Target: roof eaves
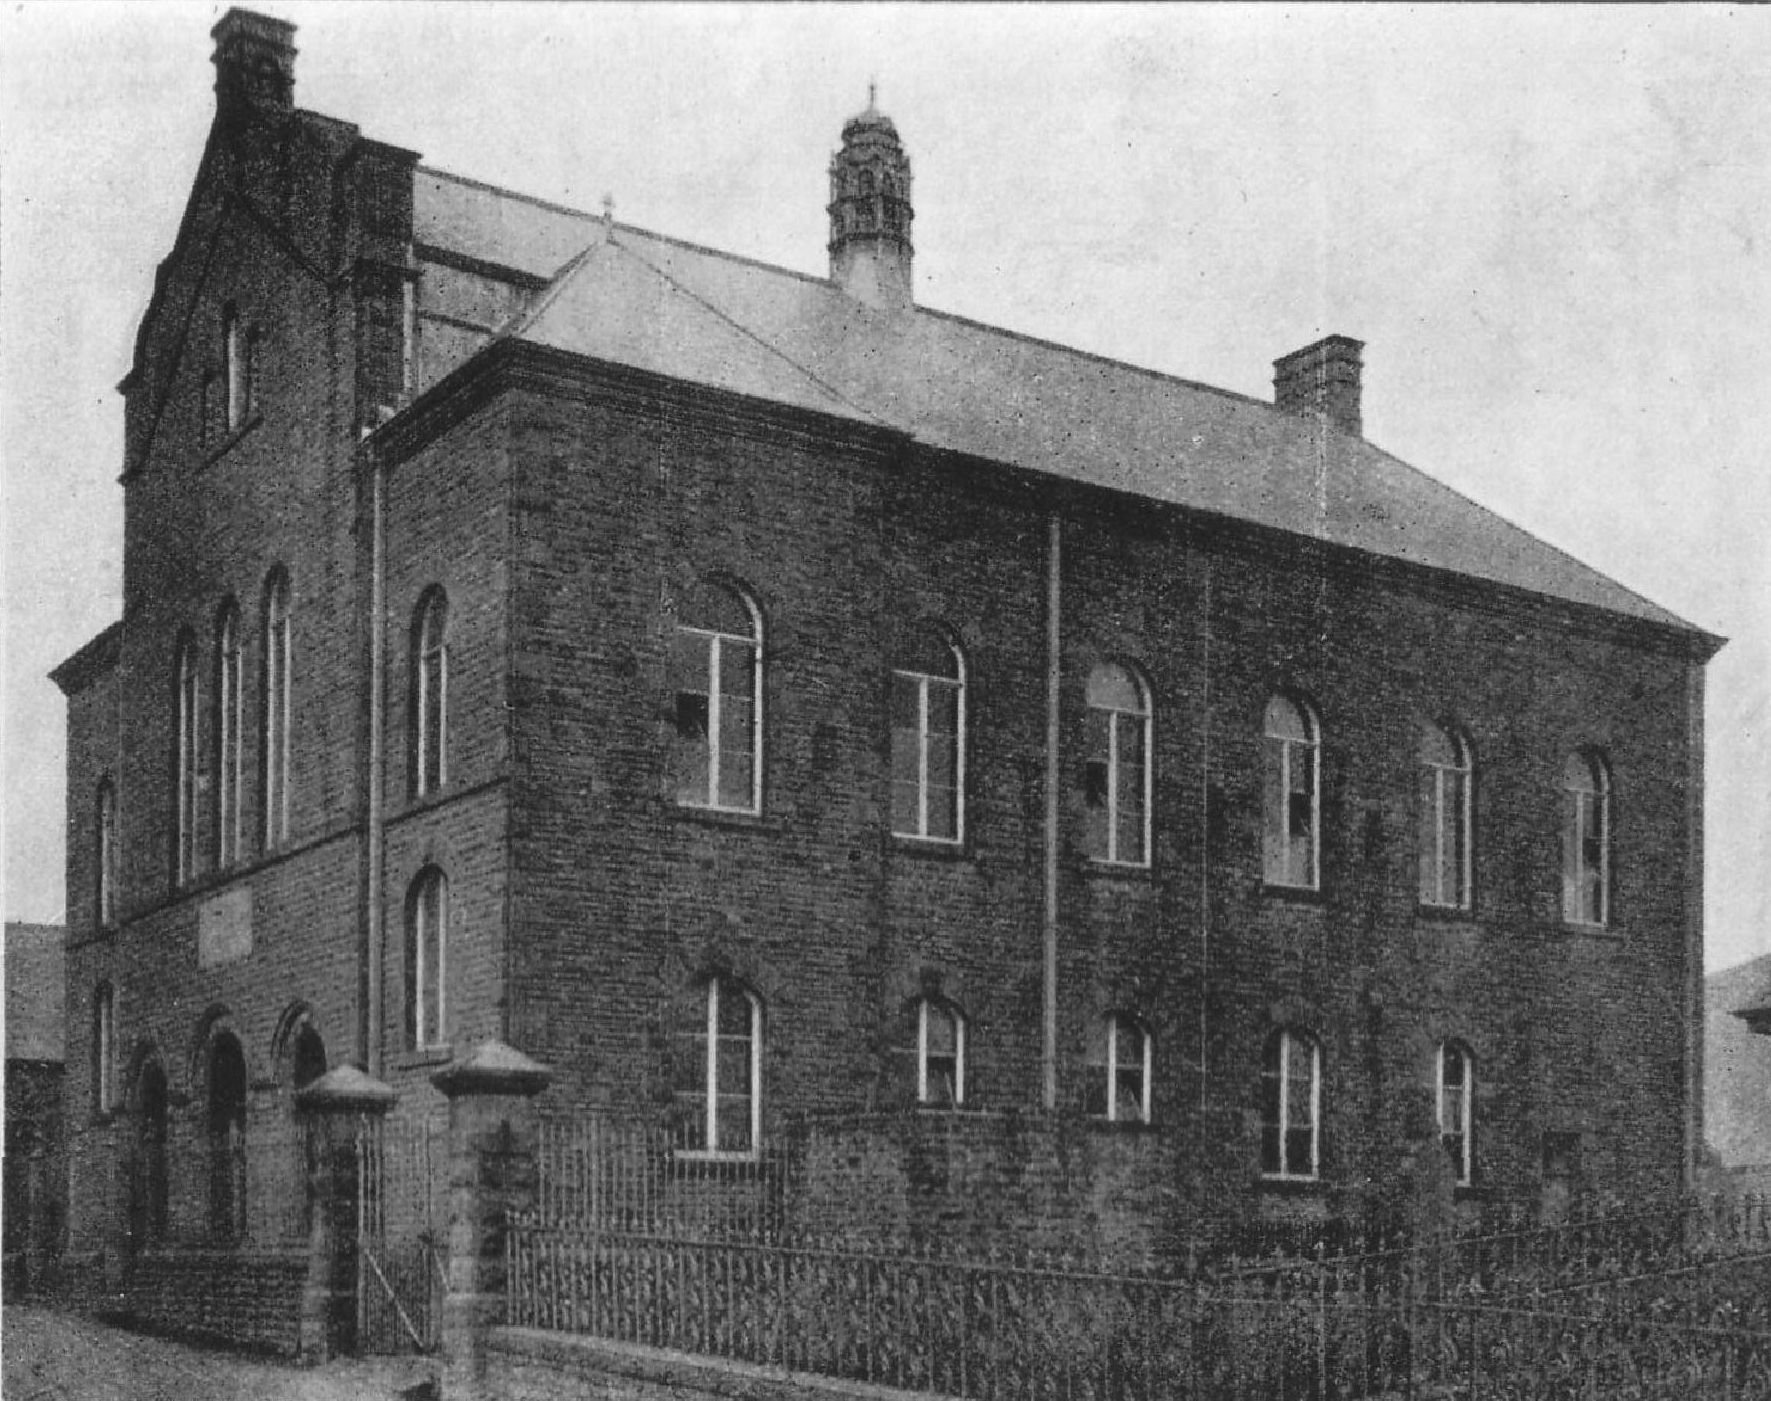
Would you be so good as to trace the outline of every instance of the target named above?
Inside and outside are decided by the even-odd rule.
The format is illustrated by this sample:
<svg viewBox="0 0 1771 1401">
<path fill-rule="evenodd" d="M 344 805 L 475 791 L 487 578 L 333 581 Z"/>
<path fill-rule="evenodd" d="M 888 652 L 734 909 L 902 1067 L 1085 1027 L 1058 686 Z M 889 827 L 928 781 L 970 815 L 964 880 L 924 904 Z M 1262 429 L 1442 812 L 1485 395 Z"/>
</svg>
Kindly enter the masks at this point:
<svg viewBox="0 0 1771 1401">
<path fill-rule="evenodd" d="M 66 696 L 72 696 L 85 689 L 98 674 L 115 666 L 119 656 L 123 625 L 122 619 L 107 627 L 52 670 L 48 676 Z"/>
</svg>

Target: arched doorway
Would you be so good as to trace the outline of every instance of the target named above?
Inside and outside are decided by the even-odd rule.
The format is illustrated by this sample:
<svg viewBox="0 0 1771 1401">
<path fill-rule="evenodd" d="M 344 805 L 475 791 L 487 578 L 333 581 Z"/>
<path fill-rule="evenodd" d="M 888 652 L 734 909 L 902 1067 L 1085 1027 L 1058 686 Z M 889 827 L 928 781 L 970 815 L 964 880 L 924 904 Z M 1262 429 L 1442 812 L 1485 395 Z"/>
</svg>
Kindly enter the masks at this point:
<svg viewBox="0 0 1771 1401">
<path fill-rule="evenodd" d="M 247 1077 L 243 1053 L 239 1041 L 231 1032 L 221 1031 L 211 1040 L 208 1059 L 208 1131 L 210 1158 L 210 1235 L 217 1244 L 237 1244 L 246 1235 L 246 1143 Z"/>
</svg>

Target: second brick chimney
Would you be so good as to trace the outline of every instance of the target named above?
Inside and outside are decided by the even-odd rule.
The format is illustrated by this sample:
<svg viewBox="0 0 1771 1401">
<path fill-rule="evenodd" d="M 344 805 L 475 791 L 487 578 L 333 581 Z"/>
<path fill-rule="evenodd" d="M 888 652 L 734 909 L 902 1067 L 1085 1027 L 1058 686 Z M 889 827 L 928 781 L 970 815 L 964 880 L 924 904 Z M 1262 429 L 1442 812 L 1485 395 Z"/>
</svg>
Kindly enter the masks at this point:
<svg viewBox="0 0 1771 1401">
<path fill-rule="evenodd" d="M 288 22 L 234 7 L 212 29 L 218 114 L 232 119 L 255 114 L 276 118 L 291 112 L 293 105 L 295 47 L 293 41 L 295 26 Z"/>
<path fill-rule="evenodd" d="M 1362 437 L 1361 382 L 1363 342 L 1345 336 L 1331 335 L 1274 361 L 1275 404 L 1281 409 L 1301 415 L 1319 415 L 1345 433 Z"/>
</svg>

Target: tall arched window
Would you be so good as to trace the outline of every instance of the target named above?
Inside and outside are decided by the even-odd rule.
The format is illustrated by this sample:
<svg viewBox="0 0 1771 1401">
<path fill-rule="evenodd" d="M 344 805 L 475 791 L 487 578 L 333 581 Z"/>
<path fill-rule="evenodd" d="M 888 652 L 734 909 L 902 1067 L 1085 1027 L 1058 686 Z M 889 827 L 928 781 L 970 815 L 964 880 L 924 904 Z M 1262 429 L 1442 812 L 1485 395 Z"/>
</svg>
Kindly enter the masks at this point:
<svg viewBox="0 0 1771 1401">
<path fill-rule="evenodd" d="M 246 1127 L 247 1079 L 242 1047 L 232 1032 L 216 1033 L 208 1052 L 208 1125 L 210 1156 L 210 1224 L 212 1240 L 220 1244 L 236 1244 L 246 1236 Z"/>
<path fill-rule="evenodd" d="M 92 1022 L 92 1111 L 94 1115 L 105 1115 L 115 1106 L 116 1041 L 115 1036 L 115 992 L 110 982 L 100 982 L 94 990 Z"/>
<path fill-rule="evenodd" d="M 243 775 L 243 707 L 242 658 L 238 610 L 230 599 L 222 608 L 217 622 L 212 730 L 214 775 L 214 855 L 217 868 L 234 864 L 241 855 L 241 791 Z"/>
<path fill-rule="evenodd" d="M 195 641 L 187 635 L 179 643 L 175 668 L 174 740 L 175 814 L 173 864 L 176 882 L 183 885 L 196 875 L 198 797 L 199 789 L 199 691 L 198 668 Z"/>
<path fill-rule="evenodd" d="M 1091 1054 L 1091 1072 L 1087 1094 L 1087 1112 L 1111 1121 L 1145 1123 L 1151 1119 L 1152 1050 L 1149 1032 L 1137 1017 L 1117 1011 L 1100 1020 Z"/>
<path fill-rule="evenodd" d="M 1262 1130 L 1261 1169 L 1264 1176 L 1286 1179 L 1315 1180 L 1320 1170 L 1320 1046 L 1311 1036 L 1286 1028 L 1273 1034 L 1266 1043 L 1262 1076 Z"/>
<path fill-rule="evenodd" d="M 1264 806 L 1264 880 L 1271 885 L 1316 889 L 1319 883 L 1320 737 L 1316 719 L 1307 708 L 1284 697 L 1274 697 L 1267 705 L 1265 715 Z"/>
<path fill-rule="evenodd" d="M 1471 903 L 1471 765 L 1468 747 L 1461 737 L 1424 722 L 1419 733 L 1420 824 L 1419 829 L 1420 902 L 1424 905 L 1468 910 Z"/>
<path fill-rule="evenodd" d="M 899 836 L 955 842 L 963 837 L 965 720 L 965 667 L 962 653 L 934 628 L 920 629 L 898 657 L 892 674 L 892 831 Z"/>
<path fill-rule="evenodd" d="M 964 1104 L 966 1087 L 966 1021 L 959 1011 L 944 1001 L 925 997 L 918 1002 L 917 1096 L 919 1103 L 952 1107 Z"/>
<path fill-rule="evenodd" d="M 405 954 L 406 991 L 405 1008 L 406 1044 L 416 1050 L 447 1043 L 447 960 L 448 886 L 444 874 L 433 867 L 421 872 L 412 884 L 407 903 Z"/>
<path fill-rule="evenodd" d="M 165 1239 L 168 1219 L 168 1088 L 164 1069 L 155 1057 L 142 1060 L 135 1084 L 136 1141 L 129 1180 L 131 1239 L 136 1247 Z"/>
<path fill-rule="evenodd" d="M 1452 1164 L 1455 1182 L 1459 1185 L 1470 1185 L 1473 1174 L 1473 1113 L 1474 1063 L 1469 1051 L 1455 1042 L 1445 1041 L 1437 1048 L 1435 1077 L 1436 1083 L 1437 1118 L 1440 1140 Z"/>
<path fill-rule="evenodd" d="M 1578 752 L 1567 757 L 1563 778 L 1564 802 L 1563 840 L 1564 918 L 1571 923 L 1602 926 L 1609 924 L 1610 886 L 1610 785 L 1608 769 L 1600 755 Z"/>
<path fill-rule="evenodd" d="M 100 928 L 113 928 L 116 918 L 117 821 L 115 787 L 108 778 L 100 782 L 96 798 L 94 851 L 95 917 Z"/>
<path fill-rule="evenodd" d="M 760 614 L 748 596 L 735 589 L 711 584 L 692 592 L 681 608 L 670 654 L 670 682 L 674 697 L 674 771 L 677 802 L 689 806 L 754 813 L 760 811 L 761 785 L 762 628 Z"/>
<path fill-rule="evenodd" d="M 246 422 L 250 395 L 246 330 L 233 303 L 224 306 L 222 326 L 226 429 L 231 433 L 241 428 Z"/>
<path fill-rule="evenodd" d="M 1087 757 L 1085 775 L 1085 849 L 1092 860 L 1138 866 L 1149 865 L 1151 789 L 1151 710 L 1146 686 L 1129 668 L 1114 662 L 1097 665 L 1089 676 L 1087 692 Z"/>
<path fill-rule="evenodd" d="M 268 575 L 264 591 L 263 614 L 260 749 L 262 832 L 263 845 L 268 851 L 286 841 L 289 830 L 291 729 L 291 630 L 289 578 L 279 566 Z"/>
<path fill-rule="evenodd" d="M 705 1033 L 702 1042 L 701 1116 L 690 1142 L 707 1153 L 748 1155 L 754 1153 L 760 1141 L 760 1087 L 763 1024 L 761 1002 L 746 988 L 732 979 L 717 977 L 707 983 Z"/>
<path fill-rule="evenodd" d="M 411 730 L 410 785 L 413 798 L 423 797 L 443 787 L 447 780 L 448 676 L 447 630 L 448 612 L 447 597 L 439 587 L 426 592 L 415 612 L 412 632 L 410 720 Z"/>
</svg>

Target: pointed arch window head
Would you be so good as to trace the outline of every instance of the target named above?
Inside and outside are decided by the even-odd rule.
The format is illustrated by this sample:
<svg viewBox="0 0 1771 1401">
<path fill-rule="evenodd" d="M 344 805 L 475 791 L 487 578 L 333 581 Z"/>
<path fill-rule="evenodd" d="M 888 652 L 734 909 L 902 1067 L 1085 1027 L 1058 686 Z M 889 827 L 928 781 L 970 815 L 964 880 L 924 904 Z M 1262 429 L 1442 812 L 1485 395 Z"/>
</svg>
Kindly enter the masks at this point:
<svg viewBox="0 0 1771 1401">
<path fill-rule="evenodd" d="M 102 981 L 94 989 L 91 1056 L 93 1115 L 98 1116 L 108 1114 L 116 1105 L 116 1054 L 115 992 L 111 983 Z"/>
<path fill-rule="evenodd" d="M 1564 919 L 1570 923 L 1606 927 L 1610 922 L 1611 873 L 1611 788 L 1609 771 L 1601 755 L 1575 752 L 1566 759 L 1563 774 L 1563 853 Z"/>
<path fill-rule="evenodd" d="M 751 991 L 731 978 L 715 977 L 706 984 L 705 1031 L 699 1039 L 702 1050 L 698 1091 L 699 1111 L 689 1133 L 690 1151 L 707 1155 L 750 1157 L 758 1150 L 761 1130 L 760 1088 L 763 1024 L 761 1002 Z"/>
<path fill-rule="evenodd" d="M 1468 746 L 1460 735 L 1425 722 L 1419 729 L 1419 898 L 1422 905 L 1467 911 L 1471 906 L 1472 874 L 1472 767 Z"/>
<path fill-rule="evenodd" d="M 1305 1033 L 1285 1028 L 1273 1034 L 1266 1043 L 1262 1071 L 1262 1120 L 1261 1171 L 1265 1177 L 1286 1180 L 1316 1180 L 1320 1166 L 1321 1060 L 1319 1042 Z"/>
<path fill-rule="evenodd" d="M 413 882 L 407 897 L 405 952 L 405 1041 L 408 1049 L 421 1050 L 448 1044 L 447 995 L 449 898 L 447 878 L 433 866 L 422 871 Z"/>
<path fill-rule="evenodd" d="M 966 701 L 966 674 L 963 653 L 936 628 L 919 628 L 899 651 L 892 675 L 892 830 L 897 836 L 956 843 L 963 840 Z"/>
<path fill-rule="evenodd" d="M 240 860 L 242 835 L 243 719 L 242 653 L 238 610 L 230 599 L 223 607 L 217 619 L 212 728 L 213 756 L 213 855 L 216 868 L 225 868 Z"/>
<path fill-rule="evenodd" d="M 760 612 L 747 594 L 733 587 L 709 583 L 693 591 L 680 604 L 668 662 L 673 703 L 673 775 L 677 802 L 684 806 L 748 813 L 759 813 L 762 787 L 762 625 Z"/>
<path fill-rule="evenodd" d="M 923 998 L 917 1003 L 917 1099 L 920 1104 L 957 1108 L 966 1101 L 966 1021 L 957 1009 L 939 999 Z"/>
<path fill-rule="evenodd" d="M 1269 885 L 1308 889 L 1319 889 L 1320 797 L 1320 731 L 1314 715 L 1306 706 L 1282 696 L 1274 696 L 1266 707 L 1264 729 L 1264 879 Z"/>
<path fill-rule="evenodd" d="M 1114 1122 L 1147 1123 L 1151 1121 L 1152 1095 L 1152 1047 L 1149 1032 L 1140 1019 L 1126 1012 L 1113 1012 L 1100 1020 L 1091 1052 L 1091 1071 L 1088 1087 L 1087 1111 L 1091 1114 Z"/>
<path fill-rule="evenodd" d="M 112 928 L 116 923 L 117 840 L 117 813 L 115 787 L 108 778 L 101 781 L 97 789 L 95 809 L 94 864 L 95 893 L 94 912 L 99 929 Z"/>
<path fill-rule="evenodd" d="M 210 1154 L 210 1225 L 212 1239 L 219 1244 L 237 1244 L 246 1237 L 247 1209 L 246 1099 L 248 1082 L 243 1052 L 238 1039 L 229 1031 L 218 1032 L 210 1044 L 207 1067 L 208 1123 Z"/>
<path fill-rule="evenodd" d="M 264 591 L 261 649 L 262 671 L 260 722 L 260 771 L 261 835 L 265 850 L 272 850 L 288 839 L 290 814 L 291 702 L 292 655 L 290 590 L 288 575 L 279 567 L 268 576 Z"/>
<path fill-rule="evenodd" d="M 196 876 L 197 826 L 200 781 L 199 740 L 199 676 L 195 641 L 188 634 L 180 640 L 175 661 L 174 748 L 175 799 L 173 858 L 174 876 L 177 884 L 184 885 Z"/>
<path fill-rule="evenodd" d="M 410 787 L 413 798 L 423 798 L 447 784 L 448 714 L 448 604 L 446 594 L 439 588 L 426 592 L 414 614 L 411 657 L 410 754 Z"/>
<path fill-rule="evenodd" d="M 1437 1118 L 1440 1141 L 1450 1160 L 1456 1185 L 1469 1186 L 1473 1179 L 1473 1127 L 1474 1061 L 1468 1050 L 1456 1042 L 1446 1041 L 1437 1048 L 1435 1069 Z"/>
<path fill-rule="evenodd" d="M 1152 721 L 1148 687 L 1132 669 L 1118 663 L 1102 663 L 1090 673 L 1087 689 L 1087 743 L 1084 791 L 1084 846 L 1089 858 L 1105 863 L 1138 866 L 1149 866 L 1152 769 Z"/>
</svg>

